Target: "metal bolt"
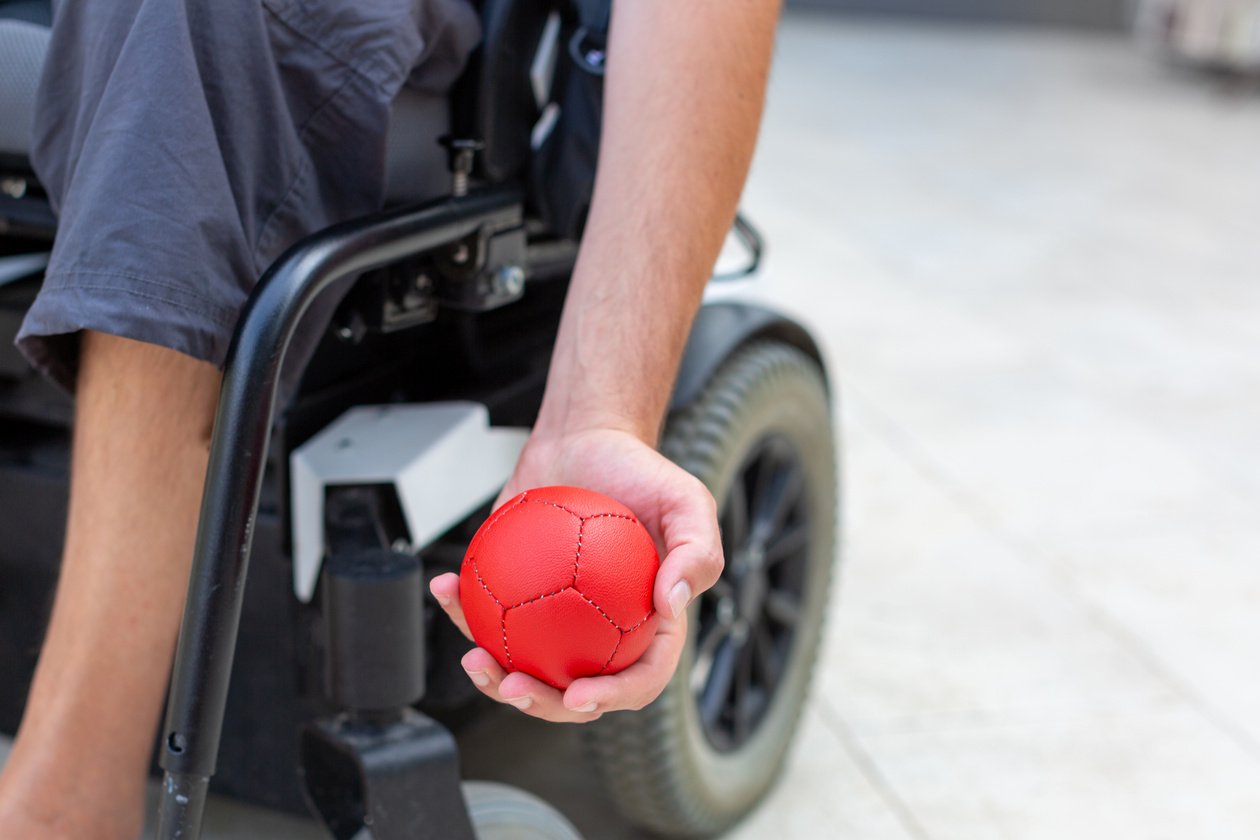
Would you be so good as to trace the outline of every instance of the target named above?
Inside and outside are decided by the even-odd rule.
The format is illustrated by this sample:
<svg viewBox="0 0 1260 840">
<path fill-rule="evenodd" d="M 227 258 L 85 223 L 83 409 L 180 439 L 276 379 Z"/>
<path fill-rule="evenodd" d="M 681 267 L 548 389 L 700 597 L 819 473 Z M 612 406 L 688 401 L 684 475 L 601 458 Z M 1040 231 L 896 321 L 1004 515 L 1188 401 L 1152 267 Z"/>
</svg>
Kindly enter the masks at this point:
<svg viewBox="0 0 1260 840">
<path fill-rule="evenodd" d="M 440 139 L 441 144 L 447 149 L 449 168 L 452 174 L 452 192 L 454 196 L 463 196 L 468 192 L 469 176 L 474 166 L 475 156 L 477 152 L 483 149 L 485 145 L 482 141 L 475 139 L 447 136 Z"/>
<path fill-rule="evenodd" d="M 468 191 L 468 172 L 462 169 L 458 169 L 453 172 L 452 187 L 452 194 L 457 197 L 466 195 Z"/>
<path fill-rule="evenodd" d="M 25 196 L 28 188 L 28 183 L 26 179 L 15 177 L 0 179 L 0 192 L 14 199 L 20 199 Z"/>
<path fill-rule="evenodd" d="M 495 290 L 499 293 L 506 296 L 515 297 L 522 293 L 525 282 L 525 274 L 521 267 L 513 265 L 501 267 L 495 277 Z"/>
<path fill-rule="evenodd" d="M 361 316 L 353 311 L 348 317 L 336 325 L 335 334 L 338 339 L 347 343 L 356 344 L 362 340 L 366 331 L 366 327 Z"/>
</svg>

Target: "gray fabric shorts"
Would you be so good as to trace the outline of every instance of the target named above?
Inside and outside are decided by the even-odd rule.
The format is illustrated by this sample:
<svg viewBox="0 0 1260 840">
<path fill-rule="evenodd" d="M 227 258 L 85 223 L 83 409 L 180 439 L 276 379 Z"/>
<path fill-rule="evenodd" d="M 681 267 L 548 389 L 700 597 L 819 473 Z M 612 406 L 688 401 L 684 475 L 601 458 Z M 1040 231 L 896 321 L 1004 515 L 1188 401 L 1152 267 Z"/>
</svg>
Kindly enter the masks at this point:
<svg viewBox="0 0 1260 840">
<path fill-rule="evenodd" d="M 33 135 L 32 162 L 59 215 L 58 234 L 44 284 L 18 335 L 18 346 L 40 370 L 73 389 L 79 331 L 90 329 L 158 344 L 221 366 L 244 300 L 265 267 L 298 238 L 331 224 L 378 208 L 383 201 L 385 145 L 391 103 L 404 84 L 441 92 L 455 80 L 480 36 L 478 16 L 467 0 L 107 0 L 57 3 Z M 312 348 L 318 332 L 306 328 L 304 342 L 289 354 L 299 360 Z"/>
</svg>

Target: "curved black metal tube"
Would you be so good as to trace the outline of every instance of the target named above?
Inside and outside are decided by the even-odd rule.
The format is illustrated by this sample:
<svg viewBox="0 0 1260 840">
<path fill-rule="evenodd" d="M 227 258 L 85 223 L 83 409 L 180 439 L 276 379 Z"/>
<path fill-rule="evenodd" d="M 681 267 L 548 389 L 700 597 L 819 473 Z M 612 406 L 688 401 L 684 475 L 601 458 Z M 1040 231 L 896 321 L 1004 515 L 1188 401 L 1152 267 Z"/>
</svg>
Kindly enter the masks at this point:
<svg viewBox="0 0 1260 840">
<path fill-rule="evenodd" d="M 200 817 L 209 778 L 214 773 L 239 623 L 252 539 L 282 363 L 296 327 L 315 296 L 337 280 L 452 242 L 486 225 L 505 227 L 521 221 L 521 198 L 515 190 L 489 190 L 413 208 L 393 211 L 335 226 L 298 243 L 269 268 L 248 300 L 229 350 L 216 417 L 189 586 L 172 677 L 160 761 L 166 772 L 157 835 L 163 840 L 196 840 L 200 833 Z"/>
</svg>

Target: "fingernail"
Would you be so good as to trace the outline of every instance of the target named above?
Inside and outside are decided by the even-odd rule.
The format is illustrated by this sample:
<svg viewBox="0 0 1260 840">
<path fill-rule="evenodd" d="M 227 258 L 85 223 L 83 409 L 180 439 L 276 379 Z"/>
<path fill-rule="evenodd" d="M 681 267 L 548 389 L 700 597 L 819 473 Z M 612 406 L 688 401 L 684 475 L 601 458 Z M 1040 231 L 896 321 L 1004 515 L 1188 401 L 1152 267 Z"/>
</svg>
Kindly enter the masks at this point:
<svg viewBox="0 0 1260 840">
<path fill-rule="evenodd" d="M 594 712 L 597 708 L 598 704 L 594 701 L 590 701 L 590 702 L 574 708 L 570 711 L 581 713 L 587 713 Z"/>
<path fill-rule="evenodd" d="M 532 698 L 528 696 L 521 696 L 523 697 L 509 698 L 504 698 L 508 703 L 521 710 L 529 708 L 533 702 Z"/>
<path fill-rule="evenodd" d="M 684 580 L 675 584 L 671 590 L 667 599 L 674 618 L 676 619 L 684 613 L 690 603 L 692 595 L 691 589 L 688 583 Z"/>
<path fill-rule="evenodd" d="M 479 671 L 467 670 L 466 672 L 475 684 L 482 687 L 489 685 L 490 681 L 488 674 L 484 671 Z"/>
</svg>

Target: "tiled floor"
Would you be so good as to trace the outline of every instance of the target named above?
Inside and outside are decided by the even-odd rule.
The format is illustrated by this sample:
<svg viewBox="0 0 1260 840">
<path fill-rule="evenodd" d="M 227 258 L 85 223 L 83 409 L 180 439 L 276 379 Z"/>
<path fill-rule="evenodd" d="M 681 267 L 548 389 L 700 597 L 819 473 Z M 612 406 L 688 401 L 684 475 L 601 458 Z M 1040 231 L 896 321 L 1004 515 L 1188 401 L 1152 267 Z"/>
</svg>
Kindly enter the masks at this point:
<svg viewBox="0 0 1260 840">
<path fill-rule="evenodd" d="M 787 774 L 769 800 L 730 836 L 739 840 L 898 840 L 1260 838 L 1260 324 L 1260 96 L 1166 69 L 1122 39 L 1007 29 L 943 28 L 797 15 L 784 22 L 765 133 L 745 205 L 768 236 L 768 294 L 821 335 L 843 397 L 847 521 L 843 574 L 816 691 Z M 529 774 L 597 840 L 637 836 L 595 821 L 600 802 L 564 744 Z M 319 836 L 306 824 L 215 804 L 215 838 Z"/>
</svg>

